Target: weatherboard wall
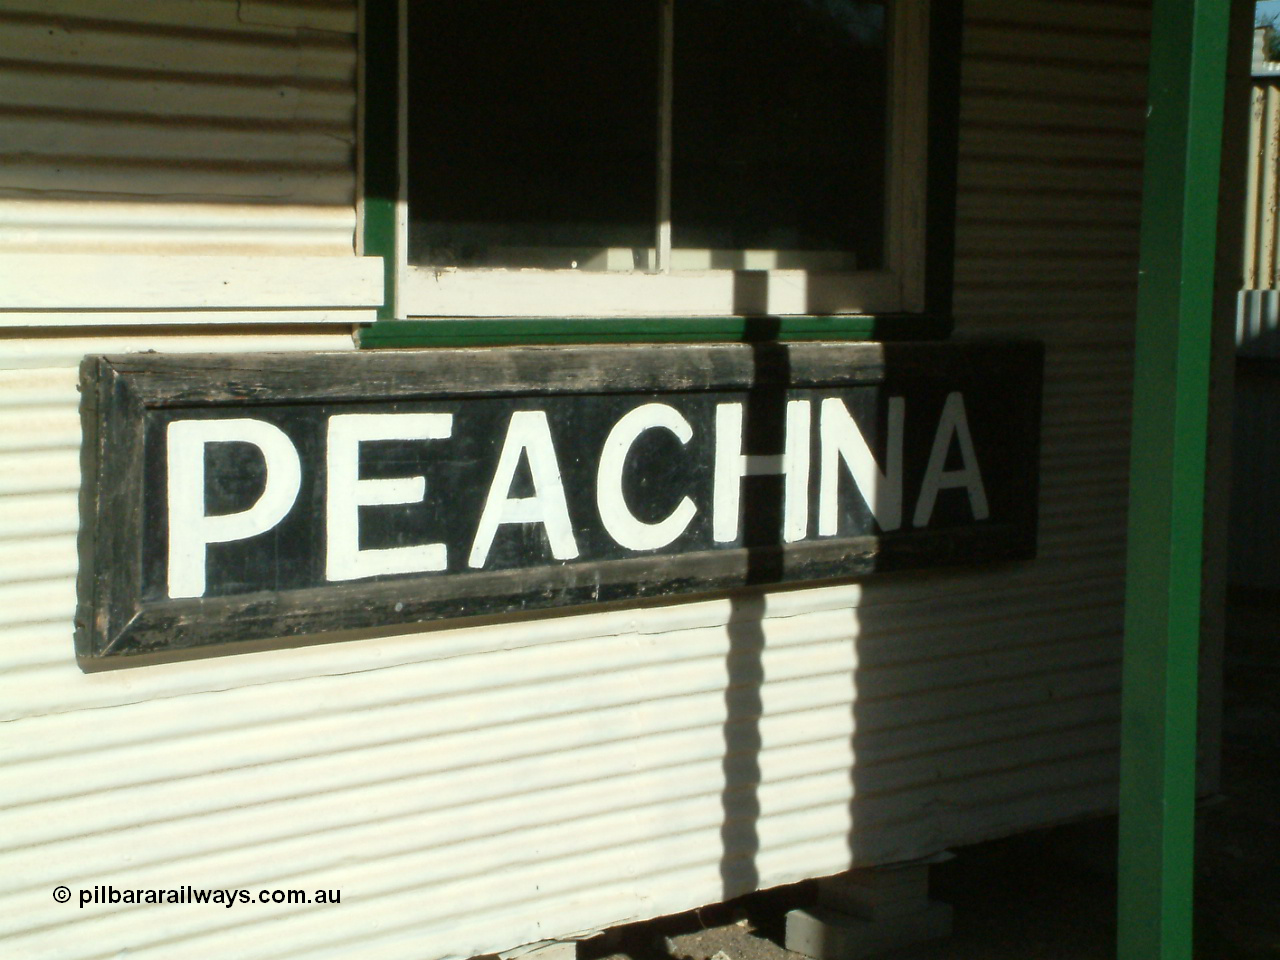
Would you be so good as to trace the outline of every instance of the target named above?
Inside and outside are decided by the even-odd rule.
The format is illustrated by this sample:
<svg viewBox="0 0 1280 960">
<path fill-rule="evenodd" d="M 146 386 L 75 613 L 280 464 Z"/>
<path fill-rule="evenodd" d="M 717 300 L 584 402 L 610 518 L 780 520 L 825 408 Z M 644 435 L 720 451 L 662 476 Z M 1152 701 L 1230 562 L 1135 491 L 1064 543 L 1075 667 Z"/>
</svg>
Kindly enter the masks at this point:
<svg viewBox="0 0 1280 960">
<path fill-rule="evenodd" d="M 990 568 L 875 578 L 860 583 L 341 638 L 88 675 L 73 660 L 79 441 L 75 368 L 85 353 L 344 349 L 380 294 L 380 279 L 352 255 L 354 10 L 339 3 L 165 2 L 130 7 L 108 2 L 4 3 L 0 13 L 31 29 L 5 62 L 23 84 L 0 85 L 6 125 L 18 116 L 34 138 L 14 168 L 31 174 L 0 206 L 26 237 L 13 254 L 133 254 L 173 303 L 128 303 L 118 294 L 55 285 L 0 317 L 0 802 L 0 932 L 6 957 L 155 957 L 468 957 L 690 908 L 752 889 L 903 858 L 1109 809 L 1115 802 L 1126 461 L 1147 19 L 1142 3 L 968 1 L 964 54 L 956 308 L 958 332 L 1040 338 L 1047 344 L 1039 560 Z M 342 889 L 338 906 L 76 907 L 49 896 L 54 885 Z M 342 278 L 320 303 L 286 271 L 209 302 L 210 269 L 234 277 L 237 261 L 323 257 Z M 138 97 L 88 103 L 83 92 L 108 82 Z M 39 263 L 10 259 L 5 298 Z M 252 139 L 260 160 L 218 164 Z"/>
</svg>

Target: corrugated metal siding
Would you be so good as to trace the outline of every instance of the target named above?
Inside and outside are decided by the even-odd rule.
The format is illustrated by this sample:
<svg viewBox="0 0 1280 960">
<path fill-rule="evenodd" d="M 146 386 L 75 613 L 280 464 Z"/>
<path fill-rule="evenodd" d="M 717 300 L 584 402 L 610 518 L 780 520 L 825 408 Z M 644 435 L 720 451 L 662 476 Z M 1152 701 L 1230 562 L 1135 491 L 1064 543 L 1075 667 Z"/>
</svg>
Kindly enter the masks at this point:
<svg viewBox="0 0 1280 960">
<path fill-rule="evenodd" d="M 1142 3 L 970 1 L 965 63 L 957 308 L 961 332 L 1038 336 L 1048 343 L 1041 560 L 1031 563 L 778 593 L 763 599 L 721 599 L 374 637 L 87 675 L 72 660 L 78 455 L 74 364 L 86 351 L 336 348 L 350 342 L 322 332 L 173 331 L 85 327 L 0 344 L 0 530 L 0 931 L 7 957 L 166 957 L 460 958 L 688 908 L 746 890 L 906 857 L 1108 808 L 1115 799 L 1127 422 L 1146 21 Z M 341 888 L 341 906 L 155 906 L 78 908 L 50 897 L 56 886 Z M 179 35 L 238 29 L 223 3 L 193 2 L 130 7 L 132 22 Z M 58 8 L 109 21 L 117 3 L 65 0 Z M 231 84 L 253 118 L 271 87 Z M 245 11 L 332 11 L 334 4 L 244 5 Z"/>
<path fill-rule="evenodd" d="M 0 252 L 283 253 L 351 255 L 354 229 L 352 161 L 354 124 L 355 4 L 317 0 L 271 3 L 230 0 L 171 0 L 142 3 L 77 0 L 1 0 L 0 5 Z"/>
<path fill-rule="evenodd" d="M 1008 4 L 992 0 L 968 0 L 965 49 L 960 168 L 956 308 L 960 333 L 1031 336 L 1045 340 L 1047 352 L 1041 499 L 1042 557 L 1088 564 L 1092 576 L 1081 576 L 1072 595 L 1078 610 L 1090 613 L 1078 629 L 1076 655 L 1116 670 L 1121 635 L 1133 320 L 1135 314 L 1149 3 L 1080 0 Z M 1002 641 L 1014 645 L 1045 632 L 1009 610 L 997 593 L 987 607 L 994 657 Z M 1067 789 L 1074 777 L 1085 780 L 1116 769 L 1113 741 L 1070 774 L 1058 776 L 1053 789 Z M 1104 697 L 1093 704 L 1106 716 L 1115 717 L 1116 703 Z"/>
<path fill-rule="evenodd" d="M 1099 576 L 1080 585 L 1079 606 L 1093 612 L 1097 655 L 1117 654 L 1121 620 L 1133 320 L 1136 302 L 1137 250 L 1149 4 L 1138 2 L 1057 2 L 1005 4 L 988 0 L 970 0 L 963 99 L 956 312 L 961 332 L 1039 336 L 1047 346 L 1041 538 L 1049 557 L 1065 552 L 1093 560 Z M 994 604 L 993 620 L 1004 617 L 1000 604 Z"/>
</svg>

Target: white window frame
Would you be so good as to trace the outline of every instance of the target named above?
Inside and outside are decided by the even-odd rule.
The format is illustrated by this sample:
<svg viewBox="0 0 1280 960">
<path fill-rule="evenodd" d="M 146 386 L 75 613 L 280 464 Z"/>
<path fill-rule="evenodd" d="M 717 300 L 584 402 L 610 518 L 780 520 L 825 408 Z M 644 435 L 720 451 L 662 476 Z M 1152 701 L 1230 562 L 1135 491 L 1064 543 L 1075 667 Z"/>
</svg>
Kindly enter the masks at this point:
<svg viewBox="0 0 1280 960">
<path fill-rule="evenodd" d="M 886 183 L 886 243 L 884 268 L 840 273 L 793 269 L 753 270 L 753 297 L 746 308 L 738 292 L 739 271 L 727 269 L 670 270 L 670 224 L 660 222 L 656 240 L 658 268 L 655 272 L 622 272 L 563 269 L 441 267 L 408 264 L 408 69 L 407 28 L 408 0 L 399 0 L 399 193 L 396 204 L 396 272 L 394 316 L 413 319 L 488 317 L 719 317 L 748 313 L 772 316 L 910 314 L 924 311 L 925 218 L 928 76 L 928 0 L 894 0 L 890 5 L 890 99 Z M 663 98 L 670 94 L 670 63 L 662 64 Z M 671 0 L 664 0 L 667 28 L 670 24 Z"/>
</svg>

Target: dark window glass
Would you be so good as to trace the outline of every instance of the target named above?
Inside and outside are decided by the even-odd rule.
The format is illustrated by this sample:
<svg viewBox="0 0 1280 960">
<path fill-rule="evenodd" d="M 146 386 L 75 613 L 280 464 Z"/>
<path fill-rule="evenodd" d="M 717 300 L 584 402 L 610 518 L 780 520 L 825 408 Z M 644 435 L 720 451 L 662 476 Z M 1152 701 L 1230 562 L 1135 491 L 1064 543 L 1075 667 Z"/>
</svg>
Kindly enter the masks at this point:
<svg viewBox="0 0 1280 960">
<path fill-rule="evenodd" d="M 408 26 L 409 106 L 409 260 L 413 263 L 450 266 L 517 266 L 603 268 L 606 248 L 632 248 L 639 268 L 653 242 L 656 205 L 659 17 L 655 0 L 608 2 L 597 0 L 474 0 L 434 3 L 410 1 Z"/>
<path fill-rule="evenodd" d="M 886 3 L 846 0 L 676 0 L 675 9 L 672 220 L 674 247 L 724 250 L 843 251 L 844 256 L 778 258 L 777 267 L 877 268 L 884 264 L 886 139 L 888 88 Z M 711 267 L 740 266 L 730 254 L 712 255 Z"/>
</svg>

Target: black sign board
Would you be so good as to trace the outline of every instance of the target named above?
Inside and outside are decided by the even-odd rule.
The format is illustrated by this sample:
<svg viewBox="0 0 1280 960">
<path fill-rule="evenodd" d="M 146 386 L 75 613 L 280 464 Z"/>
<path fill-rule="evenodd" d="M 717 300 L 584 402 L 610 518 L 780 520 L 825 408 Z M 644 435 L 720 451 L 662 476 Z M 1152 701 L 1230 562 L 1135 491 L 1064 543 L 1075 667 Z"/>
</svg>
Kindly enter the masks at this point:
<svg viewBox="0 0 1280 960">
<path fill-rule="evenodd" d="M 473 348 L 326 354 L 90 357 L 82 365 L 85 466 L 78 652 L 96 657 L 604 601 L 861 576 L 871 572 L 1032 557 L 1035 549 L 1042 348 L 1037 343 L 975 342 L 906 344 L 818 343 L 690 346 Z"/>
</svg>

